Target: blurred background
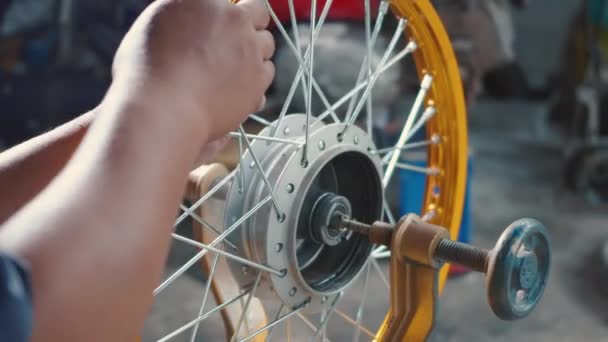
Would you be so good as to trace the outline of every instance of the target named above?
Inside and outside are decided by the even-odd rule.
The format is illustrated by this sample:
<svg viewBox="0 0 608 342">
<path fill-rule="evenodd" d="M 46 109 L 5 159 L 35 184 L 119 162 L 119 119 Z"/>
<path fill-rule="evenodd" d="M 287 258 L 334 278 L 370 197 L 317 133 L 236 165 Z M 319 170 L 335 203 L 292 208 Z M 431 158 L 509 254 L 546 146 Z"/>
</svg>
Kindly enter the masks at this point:
<svg viewBox="0 0 608 342">
<path fill-rule="evenodd" d="M 608 341 L 608 161 L 608 12 L 607 1 L 555 0 L 504 1 L 498 0 L 434 0 L 449 32 L 459 59 L 469 111 L 470 157 L 470 186 L 462 238 L 489 247 L 512 220 L 519 217 L 534 217 L 545 223 L 551 232 L 554 254 L 551 277 L 543 301 L 529 319 L 514 323 L 504 323 L 495 318 L 486 304 L 483 277 L 455 269 L 439 305 L 439 315 L 434 341 Z M 0 151 L 69 120 L 97 105 L 109 84 L 113 53 L 130 25 L 148 2 L 141 0 L 1 0 L 0 5 Z M 187 304 L 190 292 L 200 296 L 199 274 L 181 279 L 176 289 L 158 303 L 147 324 L 145 334 L 152 336 L 158 327 L 171 324 L 190 310 Z M 394 193 L 390 205 L 406 210 L 407 195 Z M 381 136 L 392 135 L 390 117 L 382 124 L 376 124 Z M 290 63 L 277 60 L 278 70 L 289 73 Z M 169 265 L 184 257 L 182 252 L 173 250 Z M 283 90 L 279 76 L 272 92 L 279 95 Z M 175 306 L 168 311 L 158 309 L 171 303 Z"/>
</svg>

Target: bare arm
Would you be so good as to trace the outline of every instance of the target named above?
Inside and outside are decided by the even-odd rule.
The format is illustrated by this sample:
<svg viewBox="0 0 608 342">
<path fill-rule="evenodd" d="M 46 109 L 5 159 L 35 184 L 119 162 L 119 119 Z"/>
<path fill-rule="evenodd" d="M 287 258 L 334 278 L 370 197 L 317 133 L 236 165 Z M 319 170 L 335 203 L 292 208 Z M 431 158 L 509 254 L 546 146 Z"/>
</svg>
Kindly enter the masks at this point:
<svg viewBox="0 0 608 342">
<path fill-rule="evenodd" d="M 31 265 L 34 306 L 34 341 L 133 341 L 139 332 L 152 301 L 152 291 L 159 282 L 169 245 L 172 225 L 189 171 L 202 145 L 224 135 L 245 119 L 248 113 L 255 110 L 273 76 L 272 66 L 268 60 L 274 48 L 268 32 L 263 30 L 268 21 L 263 2 L 256 0 L 244 0 L 236 6 L 221 0 L 157 0 L 138 20 L 123 42 L 116 57 L 114 82 L 96 113 L 95 121 L 72 159 L 47 188 L 7 222 L 0 232 L 0 249 L 23 258 Z"/>
<path fill-rule="evenodd" d="M 22 207 L 51 182 L 51 181 L 67 163 L 80 143 L 94 117 L 94 111 L 91 111 L 49 132 L 12 148 L 0 155 L 0 188 L 2 192 L 0 199 L 0 224 L 5 221 Z"/>
</svg>

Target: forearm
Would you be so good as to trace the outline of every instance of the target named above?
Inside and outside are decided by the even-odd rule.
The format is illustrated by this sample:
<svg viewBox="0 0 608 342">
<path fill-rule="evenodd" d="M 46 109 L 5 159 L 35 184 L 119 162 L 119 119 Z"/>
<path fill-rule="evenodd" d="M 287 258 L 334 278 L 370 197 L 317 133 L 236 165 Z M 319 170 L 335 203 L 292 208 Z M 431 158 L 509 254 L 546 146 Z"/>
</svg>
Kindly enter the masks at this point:
<svg viewBox="0 0 608 342">
<path fill-rule="evenodd" d="M 94 116 L 93 110 L 47 133 L 32 139 L 6 151 L 0 155 L 0 224 L 5 221 L 22 207 L 44 188 L 48 185 L 66 164 L 78 146 L 91 123 Z"/>
<path fill-rule="evenodd" d="M 40 196 L 7 223 L 6 229 L 0 233 L 0 246 L 30 262 L 32 269 L 36 325 L 34 339 L 49 341 L 88 340 L 118 341 L 131 339 L 141 325 L 152 300 L 152 291 L 159 281 L 169 247 L 172 225 L 185 184 L 187 173 L 192 165 L 198 148 L 207 135 L 204 129 L 189 142 L 182 136 L 194 130 L 168 115 L 153 115 L 139 106 L 110 103 L 101 110 L 91 130 L 66 168 Z M 53 314 L 60 307 L 61 315 Z"/>
</svg>

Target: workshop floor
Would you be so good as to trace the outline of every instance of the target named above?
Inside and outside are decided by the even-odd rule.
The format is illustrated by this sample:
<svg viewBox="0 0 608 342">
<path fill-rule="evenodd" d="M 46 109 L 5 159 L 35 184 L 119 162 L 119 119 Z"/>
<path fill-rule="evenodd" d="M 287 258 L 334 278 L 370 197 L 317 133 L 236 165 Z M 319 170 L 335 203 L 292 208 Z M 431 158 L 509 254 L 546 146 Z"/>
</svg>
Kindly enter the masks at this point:
<svg viewBox="0 0 608 342">
<path fill-rule="evenodd" d="M 608 277 L 598 265 L 597 253 L 601 243 L 608 239 L 608 217 L 606 208 L 590 209 L 577 197 L 562 188 L 562 150 L 535 141 L 535 120 L 542 112 L 544 106 L 526 103 L 500 104 L 483 102 L 470 115 L 471 143 L 475 159 L 473 183 L 474 240 L 479 245 L 491 247 L 502 230 L 513 220 L 522 217 L 536 217 L 548 227 L 552 238 L 553 256 L 551 274 L 545 295 L 537 310 L 528 319 L 518 322 L 501 322 L 492 315 L 486 300 L 484 277 L 474 274 L 450 280 L 440 303 L 440 313 L 434 341 L 608 341 Z"/>
<path fill-rule="evenodd" d="M 482 246 L 491 247 L 502 230 L 515 219 L 522 217 L 536 217 L 548 227 L 552 236 L 553 262 L 549 284 L 542 302 L 537 309 L 528 319 L 517 322 L 503 322 L 494 317 L 487 304 L 484 279 L 482 275 L 470 274 L 450 280 L 440 301 L 438 322 L 432 340 L 450 342 L 512 341 L 567 342 L 590 341 L 608 341 L 608 270 L 601 269 L 597 256 L 599 247 L 608 237 L 608 207 L 589 209 L 582 200 L 565 190 L 562 184 L 562 152 L 557 143 L 540 142 L 538 125 L 545 107 L 542 103 L 511 102 L 504 103 L 481 101 L 469 115 L 471 142 L 474 159 L 473 194 L 474 242 Z M 538 0 L 531 2 L 530 10 L 517 17 L 518 30 L 525 32 L 518 42 L 518 52 L 525 68 L 533 80 L 539 81 L 556 65 L 559 48 L 559 39 L 568 21 L 567 13 L 576 3 L 569 0 Z M 175 327 L 192 318 L 197 312 L 202 289 L 200 274 L 195 271 L 175 283 L 159 298 L 146 324 L 143 337 L 144 341 L 152 340 L 170 327 Z M 220 322 L 217 317 L 201 326 L 205 341 L 222 341 L 222 332 L 217 329 Z M 169 264 L 171 268 L 192 255 L 192 251 L 173 249 Z M 385 289 L 374 289 L 372 300 L 386 301 Z M 385 313 L 371 312 L 367 315 L 381 317 Z M 557 56 L 547 64 L 547 56 Z M 535 43 L 540 41 L 546 44 L 540 48 Z M 332 340 L 343 341 L 339 337 Z"/>
</svg>

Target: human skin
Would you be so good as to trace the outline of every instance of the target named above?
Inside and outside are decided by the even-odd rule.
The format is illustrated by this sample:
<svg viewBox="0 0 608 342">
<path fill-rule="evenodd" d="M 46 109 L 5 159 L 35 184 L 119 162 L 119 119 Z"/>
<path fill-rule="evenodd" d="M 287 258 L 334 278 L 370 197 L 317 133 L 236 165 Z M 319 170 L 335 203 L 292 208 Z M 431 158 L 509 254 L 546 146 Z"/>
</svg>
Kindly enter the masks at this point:
<svg viewBox="0 0 608 342">
<path fill-rule="evenodd" d="M 186 183 L 188 173 L 204 148 L 236 127 L 264 102 L 264 94 L 274 75 L 274 67 L 269 60 L 275 50 L 272 35 L 264 29 L 270 20 L 262 0 L 244 0 L 235 5 L 223 0 L 157 0 L 145 10 L 124 39 L 115 57 L 112 84 L 102 102 L 93 112 L 94 120 L 61 136 L 74 140 L 63 145 L 51 143 L 67 163 L 60 161 L 22 196 L 14 214 L 8 208 L 1 213 L 9 217 L 0 230 L 0 250 L 25 260 L 30 269 L 34 309 L 33 341 L 135 341 L 153 300 L 152 291 L 159 283 L 168 251 L 172 226 Z M 43 159 L 45 150 L 35 146 L 13 155 L 25 157 L 8 159 L 24 163 L 35 155 Z M 0 176 L 1 185 L 7 184 L 8 175 Z M 9 161 L 3 170 L 15 170 Z"/>
</svg>

